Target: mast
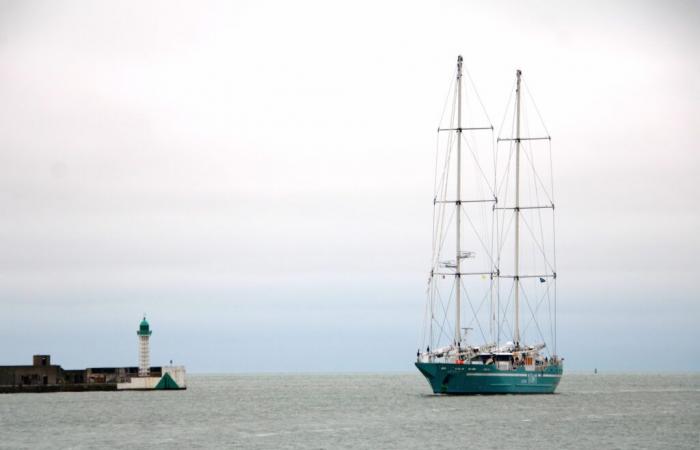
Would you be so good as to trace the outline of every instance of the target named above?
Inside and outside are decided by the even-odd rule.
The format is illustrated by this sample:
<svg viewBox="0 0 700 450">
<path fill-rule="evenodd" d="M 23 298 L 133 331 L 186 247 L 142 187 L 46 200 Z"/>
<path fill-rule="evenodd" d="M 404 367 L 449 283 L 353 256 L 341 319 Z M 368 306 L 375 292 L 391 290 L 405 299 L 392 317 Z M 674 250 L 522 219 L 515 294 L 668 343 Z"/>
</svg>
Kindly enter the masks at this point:
<svg viewBox="0 0 700 450">
<path fill-rule="evenodd" d="M 519 292 L 520 288 L 519 277 L 519 231 L 520 214 L 519 195 L 520 173 L 520 99 L 521 71 L 517 69 L 516 74 L 516 130 L 515 143 L 516 147 L 515 151 L 516 155 L 515 180 L 515 205 L 514 209 L 515 217 L 515 234 L 514 281 L 515 285 L 514 288 L 515 292 L 514 303 L 514 339 L 516 347 L 519 347 L 520 339 L 519 308 Z"/>
<path fill-rule="evenodd" d="M 462 131 L 461 124 L 461 110 L 462 92 L 461 88 L 462 76 L 462 56 L 459 55 L 457 61 L 457 93 L 458 97 L 457 120 L 457 169 L 456 192 L 456 199 L 455 203 L 456 207 L 456 270 L 455 275 L 456 297 L 455 338 L 456 345 L 459 346 L 461 342 L 461 325 L 460 321 L 461 315 L 461 275 L 460 271 L 461 263 L 461 243 L 460 239 L 461 217 L 461 135 Z"/>
</svg>

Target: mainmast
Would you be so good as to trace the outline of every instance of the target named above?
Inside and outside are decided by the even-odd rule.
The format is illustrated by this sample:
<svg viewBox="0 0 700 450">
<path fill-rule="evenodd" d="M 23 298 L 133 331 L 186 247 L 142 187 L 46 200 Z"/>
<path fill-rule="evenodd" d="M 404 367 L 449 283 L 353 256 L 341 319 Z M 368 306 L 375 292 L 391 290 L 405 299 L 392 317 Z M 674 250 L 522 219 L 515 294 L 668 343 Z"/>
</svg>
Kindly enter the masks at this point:
<svg viewBox="0 0 700 450">
<path fill-rule="evenodd" d="M 460 321 L 461 315 L 461 244 L 460 236 L 461 222 L 461 135 L 462 131 L 461 124 L 461 111 L 462 91 L 461 87 L 462 77 L 462 56 L 459 55 L 457 61 L 457 94 L 458 98 L 457 119 L 457 169 L 456 192 L 456 259 L 455 257 L 456 265 L 455 280 L 456 298 L 455 337 L 455 343 L 458 347 L 461 342 L 461 325 Z"/>
<path fill-rule="evenodd" d="M 519 233 L 520 211 L 519 196 L 520 174 L 520 102 L 521 70 L 516 70 L 516 125 L 515 148 L 516 157 L 515 178 L 515 205 L 514 209 L 515 219 L 515 238 L 514 275 L 514 288 L 515 292 L 514 303 L 514 342 L 517 348 L 520 343 L 519 302 L 519 293 L 520 289 L 519 276 Z"/>
</svg>

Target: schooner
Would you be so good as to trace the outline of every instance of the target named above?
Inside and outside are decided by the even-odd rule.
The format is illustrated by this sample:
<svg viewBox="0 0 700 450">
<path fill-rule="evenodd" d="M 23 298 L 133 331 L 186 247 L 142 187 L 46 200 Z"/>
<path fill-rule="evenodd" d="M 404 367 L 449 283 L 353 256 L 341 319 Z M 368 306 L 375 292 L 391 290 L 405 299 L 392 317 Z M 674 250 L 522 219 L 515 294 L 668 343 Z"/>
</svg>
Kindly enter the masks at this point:
<svg viewBox="0 0 700 450">
<path fill-rule="evenodd" d="M 456 70 L 438 131 L 438 147 L 436 155 L 433 225 L 433 251 L 427 291 L 426 318 L 422 344 L 417 353 L 416 366 L 428 381 L 435 394 L 553 393 L 563 373 L 563 361 L 556 353 L 556 263 L 554 241 L 554 209 L 551 156 L 551 139 L 536 107 L 532 108 L 539 119 L 542 132 L 533 135 L 526 108 L 522 72 L 517 69 L 514 89 L 497 138 L 469 74 L 466 84 L 463 60 L 459 55 Z M 471 106 L 481 106 L 481 111 L 467 111 L 463 96 L 467 96 Z M 549 182 L 542 172 L 549 173 Z"/>
</svg>

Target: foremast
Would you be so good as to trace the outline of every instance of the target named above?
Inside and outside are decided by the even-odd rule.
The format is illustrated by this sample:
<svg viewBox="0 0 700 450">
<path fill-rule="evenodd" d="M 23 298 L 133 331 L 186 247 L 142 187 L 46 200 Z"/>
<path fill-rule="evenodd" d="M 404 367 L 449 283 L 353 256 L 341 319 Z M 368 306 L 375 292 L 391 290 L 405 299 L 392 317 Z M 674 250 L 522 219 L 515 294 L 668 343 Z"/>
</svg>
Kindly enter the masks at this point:
<svg viewBox="0 0 700 450">
<path fill-rule="evenodd" d="M 449 127 L 445 128 L 438 127 L 438 132 L 456 133 L 456 153 L 454 162 L 456 166 L 455 199 L 434 197 L 434 206 L 441 204 L 453 204 L 455 208 L 455 232 L 454 261 L 440 261 L 439 249 L 433 259 L 434 264 L 430 273 L 430 283 L 433 283 L 436 277 L 454 277 L 453 287 L 454 291 L 454 325 L 452 346 L 431 350 L 429 345 L 426 350 L 426 357 L 431 358 L 448 354 L 457 359 L 463 358 L 463 353 L 470 351 L 465 345 L 464 329 L 462 327 L 462 320 L 463 276 L 472 276 L 489 277 L 493 284 L 497 269 L 493 265 L 493 258 L 490 251 L 488 257 L 491 265 L 487 271 L 470 271 L 466 273 L 462 272 L 462 260 L 466 258 L 474 258 L 474 252 L 462 250 L 462 217 L 464 204 L 485 203 L 491 203 L 496 204 L 497 200 L 494 193 L 492 198 L 473 198 L 463 199 L 462 186 L 462 141 L 465 131 L 489 131 L 493 133 L 493 125 L 489 122 L 488 126 L 463 126 L 463 82 L 464 78 L 463 59 L 460 54 L 457 58 L 457 65 L 454 96 L 456 107 L 454 111 L 454 115 Z M 430 343 L 433 343 L 434 298 L 429 294 Z M 451 270 L 448 271 L 438 270 L 439 265 Z M 489 185 L 488 190 L 493 194 L 493 190 Z"/>
</svg>

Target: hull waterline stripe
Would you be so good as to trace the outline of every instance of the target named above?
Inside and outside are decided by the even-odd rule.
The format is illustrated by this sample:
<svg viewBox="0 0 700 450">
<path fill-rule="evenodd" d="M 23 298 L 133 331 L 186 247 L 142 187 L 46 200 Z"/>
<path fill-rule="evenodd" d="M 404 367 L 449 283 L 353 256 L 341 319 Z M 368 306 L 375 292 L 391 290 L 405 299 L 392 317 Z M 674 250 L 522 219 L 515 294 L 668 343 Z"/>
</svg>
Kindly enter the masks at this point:
<svg viewBox="0 0 700 450">
<path fill-rule="evenodd" d="M 460 373 L 466 373 L 467 376 L 472 377 L 482 376 L 489 377 L 519 377 L 523 378 L 529 375 L 533 375 L 537 377 L 550 378 L 560 378 L 562 375 L 548 374 L 537 374 L 533 373 L 529 374 L 525 373 L 526 374 L 520 373 L 516 374 L 508 373 L 486 373 L 464 372 Z"/>
</svg>

